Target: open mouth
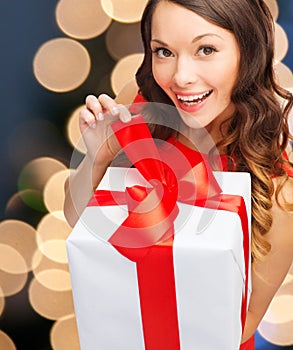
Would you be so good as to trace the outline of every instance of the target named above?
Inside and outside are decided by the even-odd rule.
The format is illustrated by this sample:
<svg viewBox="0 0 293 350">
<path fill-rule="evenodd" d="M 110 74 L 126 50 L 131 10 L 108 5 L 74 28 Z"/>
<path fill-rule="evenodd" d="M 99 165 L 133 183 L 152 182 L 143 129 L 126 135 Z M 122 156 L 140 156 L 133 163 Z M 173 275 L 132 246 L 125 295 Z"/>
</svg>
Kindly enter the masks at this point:
<svg viewBox="0 0 293 350">
<path fill-rule="evenodd" d="M 191 106 L 202 103 L 205 99 L 206 99 L 212 94 L 213 90 L 209 90 L 202 94 L 198 95 L 193 95 L 187 96 L 177 95 L 177 99 L 183 104 L 187 106 Z"/>
</svg>

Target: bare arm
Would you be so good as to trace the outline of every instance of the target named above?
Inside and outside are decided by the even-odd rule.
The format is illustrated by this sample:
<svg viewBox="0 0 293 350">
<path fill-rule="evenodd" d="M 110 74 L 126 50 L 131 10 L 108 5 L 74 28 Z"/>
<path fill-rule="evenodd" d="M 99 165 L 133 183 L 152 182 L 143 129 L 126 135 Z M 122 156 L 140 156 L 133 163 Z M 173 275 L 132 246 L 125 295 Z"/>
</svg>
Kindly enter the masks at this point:
<svg viewBox="0 0 293 350">
<path fill-rule="evenodd" d="M 249 339 L 255 332 L 275 294 L 281 285 L 288 272 L 293 260 L 293 214 L 282 210 L 274 201 L 272 210 L 273 218 L 273 223 L 271 229 L 266 237 L 271 244 L 272 248 L 270 253 L 266 256 L 264 261 L 260 261 L 256 263 L 252 272 L 252 292 L 248 310 L 247 318 L 244 331 L 243 341 Z M 293 179 L 289 179 L 286 183 L 283 189 L 283 195 L 289 202 L 293 203 Z"/>
<path fill-rule="evenodd" d="M 119 148 L 114 136 L 110 136 L 110 125 L 114 120 L 119 118 L 125 122 L 129 121 L 131 116 L 124 104 L 130 104 L 133 100 L 137 92 L 137 86 L 135 82 L 131 81 L 124 88 L 115 100 L 104 94 L 97 97 L 90 95 L 86 98 L 86 106 L 80 113 L 79 123 L 82 135 L 88 151 L 76 170 L 74 170 L 65 184 L 65 193 L 64 214 L 69 224 L 73 227 L 77 221 L 92 195 L 94 190 L 100 182 L 106 170 Z"/>
</svg>

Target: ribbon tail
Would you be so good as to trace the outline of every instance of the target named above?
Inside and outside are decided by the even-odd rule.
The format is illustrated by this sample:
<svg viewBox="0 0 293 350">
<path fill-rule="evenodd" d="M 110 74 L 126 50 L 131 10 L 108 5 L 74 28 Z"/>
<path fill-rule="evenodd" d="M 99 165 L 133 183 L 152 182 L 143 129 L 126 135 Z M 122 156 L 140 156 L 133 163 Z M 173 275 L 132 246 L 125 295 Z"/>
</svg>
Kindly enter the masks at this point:
<svg viewBox="0 0 293 350">
<path fill-rule="evenodd" d="M 145 349 L 150 350 L 166 349 L 171 350 L 180 350 L 180 343 L 178 319 L 174 272 L 173 251 L 172 247 L 174 235 L 166 241 L 150 248 L 148 254 L 141 260 L 137 264 L 137 274 L 139 285 L 140 300 L 142 320 L 144 333 Z"/>
</svg>

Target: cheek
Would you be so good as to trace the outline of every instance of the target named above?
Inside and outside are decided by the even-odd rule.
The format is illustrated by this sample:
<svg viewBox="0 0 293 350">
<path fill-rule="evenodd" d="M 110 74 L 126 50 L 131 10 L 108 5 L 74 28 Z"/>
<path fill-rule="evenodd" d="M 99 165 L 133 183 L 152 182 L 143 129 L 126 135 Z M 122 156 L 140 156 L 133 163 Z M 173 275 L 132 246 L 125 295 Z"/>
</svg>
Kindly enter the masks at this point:
<svg viewBox="0 0 293 350">
<path fill-rule="evenodd" d="M 168 86 L 168 84 L 170 81 L 170 70 L 166 69 L 166 67 L 162 65 L 154 64 L 153 62 L 152 68 L 153 76 L 157 84 L 163 89 Z"/>
<path fill-rule="evenodd" d="M 217 77 L 214 81 L 215 85 L 222 96 L 225 100 L 230 100 L 234 87 L 237 81 L 238 75 L 238 71 L 237 67 L 230 69 L 226 67 L 223 67 L 223 69 L 218 71 L 218 75 L 214 75 Z"/>
</svg>

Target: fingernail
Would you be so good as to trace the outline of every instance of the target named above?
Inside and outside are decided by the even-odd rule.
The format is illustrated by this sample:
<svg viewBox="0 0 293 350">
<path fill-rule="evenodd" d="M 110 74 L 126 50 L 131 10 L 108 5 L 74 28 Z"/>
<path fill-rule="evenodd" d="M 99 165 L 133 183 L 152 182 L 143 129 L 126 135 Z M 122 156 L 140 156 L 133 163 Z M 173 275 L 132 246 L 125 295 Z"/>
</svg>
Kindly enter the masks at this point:
<svg viewBox="0 0 293 350">
<path fill-rule="evenodd" d="M 131 116 L 128 114 L 123 114 L 121 117 L 124 122 L 126 122 L 126 123 L 131 121 Z"/>
<path fill-rule="evenodd" d="M 104 120 L 104 116 L 100 111 L 98 114 L 98 120 L 100 121 Z"/>
<path fill-rule="evenodd" d="M 91 124 L 90 127 L 94 129 L 96 128 L 96 122 L 95 122 Z"/>
<path fill-rule="evenodd" d="M 119 113 L 119 109 L 117 107 L 113 107 L 112 110 L 112 114 L 114 115 L 118 115 Z"/>
</svg>

